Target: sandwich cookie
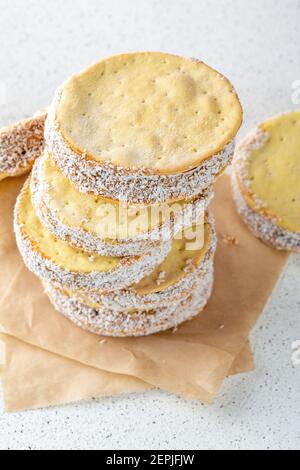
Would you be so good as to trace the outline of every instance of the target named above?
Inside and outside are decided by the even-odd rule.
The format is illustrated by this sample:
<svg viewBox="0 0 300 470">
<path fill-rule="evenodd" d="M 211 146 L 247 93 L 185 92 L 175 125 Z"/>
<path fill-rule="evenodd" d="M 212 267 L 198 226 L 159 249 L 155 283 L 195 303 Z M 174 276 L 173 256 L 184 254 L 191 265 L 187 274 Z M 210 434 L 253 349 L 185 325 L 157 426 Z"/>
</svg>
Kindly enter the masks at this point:
<svg viewBox="0 0 300 470">
<path fill-rule="evenodd" d="M 86 304 L 77 297 L 73 297 L 68 294 L 58 290 L 49 284 L 45 285 L 45 291 L 56 310 L 68 318 L 78 326 L 91 332 L 101 335 L 121 337 L 130 336 L 144 336 L 164 331 L 168 329 L 177 327 L 181 323 L 194 317 L 205 307 L 211 295 L 213 280 L 211 273 L 208 273 L 197 286 L 189 297 L 179 302 L 176 302 L 164 307 L 160 307 L 150 310 L 135 310 L 124 312 L 109 309 L 100 305 L 93 308 Z"/>
<path fill-rule="evenodd" d="M 278 249 L 300 252 L 300 111 L 298 110 L 271 119 L 260 125 L 238 148 L 234 157 L 232 180 L 233 192 L 239 214 L 257 237 Z"/>
<path fill-rule="evenodd" d="M 79 289 L 93 292 L 106 291 L 118 287 L 123 288 L 139 281 L 153 270 L 157 264 L 161 263 L 171 249 L 170 242 L 163 242 L 159 248 L 154 248 L 150 251 L 140 256 L 119 258 L 86 253 L 81 250 L 75 249 L 52 235 L 41 223 L 34 210 L 31 201 L 29 184 L 27 180 L 17 200 L 15 211 L 14 225 L 18 247 L 28 269 L 44 280 L 74 290 Z"/>
<path fill-rule="evenodd" d="M 234 147 L 234 139 L 242 121 L 242 109 L 235 90 L 225 77 L 200 61 L 162 53 L 145 52 L 119 55 L 103 60 L 67 81 L 57 92 L 51 107 L 46 126 L 46 141 L 48 149 L 64 173 L 80 191 L 130 203 L 157 203 L 191 198 L 199 194 L 212 184 L 216 176 L 230 163 Z"/>
<path fill-rule="evenodd" d="M 82 302 L 92 308 L 96 309 L 99 304 L 108 309 L 123 311 L 134 309 L 143 310 L 147 310 L 160 307 L 165 307 L 180 301 L 190 296 L 196 285 L 203 283 L 207 277 L 213 276 L 213 263 L 216 246 L 216 235 L 214 223 L 212 216 L 206 217 L 204 227 L 193 227 L 193 231 L 201 232 L 201 243 L 199 238 L 201 248 L 190 249 L 190 241 L 184 232 L 179 236 L 173 240 L 171 250 L 163 262 L 153 270 L 151 274 L 142 279 L 139 283 L 122 290 L 116 290 L 102 294 L 94 293 L 75 292 L 69 293 L 70 296 L 75 297 Z"/>
<path fill-rule="evenodd" d="M 31 190 L 33 206 L 42 223 L 58 238 L 65 241 L 75 247 L 102 255 L 119 256 L 133 256 L 144 253 L 154 247 L 158 247 L 162 242 L 168 240 L 185 227 L 189 227 L 204 217 L 205 210 L 212 197 L 212 192 L 208 190 L 200 196 L 193 199 L 166 204 L 140 205 L 129 205 L 101 197 L 79 192 L 57 166 L 52 156 L 46 153 L 34 165 L 31 181 Z"/>
<path fill-rule="evenodd" d="M 30 171 L 35 160 L 42 154 L 44 147 L 44 127 L 47 114 L 45 110 L 37 113 L 31 118 L 25 119 L 0 130 L 0 181 L 7 177 L 13 177 L 20 176 Z"/>
</svg>

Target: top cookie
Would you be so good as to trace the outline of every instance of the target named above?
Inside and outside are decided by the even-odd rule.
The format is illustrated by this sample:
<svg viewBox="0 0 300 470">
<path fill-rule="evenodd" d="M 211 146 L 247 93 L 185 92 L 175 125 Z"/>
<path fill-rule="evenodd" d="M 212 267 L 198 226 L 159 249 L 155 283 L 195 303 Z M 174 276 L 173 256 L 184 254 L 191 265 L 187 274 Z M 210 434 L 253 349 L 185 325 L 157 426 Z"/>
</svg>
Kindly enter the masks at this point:
<svg viewBox="0 0 300 470">
<path fill-rule="evenodd" d="M 56 119 L 63 138 L 73 150 L 84 155 L 89 160 L 102 164 L 106 163 L 132 171 L 140 169 L 151 174 L 165 175 L 184 172 L 197 167 L 203 162 L 219 152 L 234 139 L 242 120 L 242 110 L 236 93 L 229 81 L 222 75 L 198 60 L 183 58 L 169 54 L 145 52 L 114 56 L 99 62 L 66 82 L 56 112 Z"/>
<path fill-rule="evenodd" d="M 238 179 L 240 190 L 251 208 L 275 220 L 278 226 L 291 232 L 300 233 L 300 109 L 271 119 L 260 125 L 254 134 L 241 144 L 235 155 L 234 164 Z"/>
</svg>

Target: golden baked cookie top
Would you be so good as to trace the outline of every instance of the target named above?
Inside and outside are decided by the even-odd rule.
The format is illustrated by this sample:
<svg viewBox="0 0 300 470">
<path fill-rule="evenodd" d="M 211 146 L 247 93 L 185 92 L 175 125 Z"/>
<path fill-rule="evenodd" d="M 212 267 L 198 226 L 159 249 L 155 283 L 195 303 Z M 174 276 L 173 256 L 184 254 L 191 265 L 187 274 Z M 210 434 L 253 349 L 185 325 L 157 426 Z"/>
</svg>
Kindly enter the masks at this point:
<svg viewBox="0 0 300 470">
<path fill-rule="evenodd" d="M 199 281 L 201 275 L 196 271 L 201 265 L 210 247 L 212 247 L 212 230 L 208 219 L 206 218 L 204 225 L 195 225 L 188 230 L 178 234 L 178 238 L 173 240 L 172 248 L 165 260 L 154 269 L 151 274 L 146 276 L 138 283 L 131 286 L 137 295 L 147 295 L 162 292 L 168 288 L 174 286 L 178 283 L 191 272 L 195 274 L 195 283 L 197 280 L 196 275 Z M 92 308 L 99 308 L 99 303 L 92 300 L 81 291 L 77 291 L 75 295 Z M 197 234 L 198 242 L 198 246 L 190 250 L 191 234 Z M 68 295 L 71 295 L 70 291 L 64 290 Z"/>
<path fill-rule="evenodd" d="M 45 153 L 42 158 L 42 181 L 47 187 L 47 197 L 50 208 L 56 211 L 61 221 L 68 226 L 73 227 L 80 227 L 85 231 L 95 234 L 104 240 L 115 241 L 134 238 L 152 231 L 158 228 L 163 224 L 168 222 L 177 215 L 184 214 L 184 210 L 189 204 L 193 204 L 196 200 L 182 200 L 172 204 L 134 205 L 129 205 L 113 200 L 109 200 L 99 196 L 79 192 L 66 177 L 57 166 L 51 154 Z"/>
<path fill-rule="evenodd" d="M 173 240 L 171 251 L 162 263 L 154 269 L 152 273 L 144 278 L 137 284 L 134 285 L 135 291 L 140 295 L 163 291 L 165 289 L 178 282 L 192 270 L 198 268 L 203 260 L 207 251 L 211 245 L 211 228 L 207 219 L 204 224 L 195 225 L 188 230 L 186 229 L 179 233 Z M 192 242 L 194 235 L 197 242 Z"/>
<path fill-rule="evenodd" d="M 152 174 L 165 174 L 180 173 L 199 166 L 202 162 L 220 151 L 233 140 L 242 122 L 242 109 L 237 95 L 233 87 L 225 77 L 202 62 L 195 59 L 188 59 L 169 54 L 154 52 L 143 52 L 114 56 L 99 62 L 81 73 L 73 76 L 65 83 L 56 113 L 57 122 L 64 138 L 72 149 L 101 164 L 108 162 L 115 166 L 130 169 L 142 169 Z"/>
<path fill-rule="evenodd" d="M 293 232 L 300 232 L 300 109 L 273 118 L 260 125 L 257 133 L 251 140 L 244 144 L 238 152 L 243 159 L 237 158 L 240 166 L 239 181 L 242 191 L 245 195 L 248 203 L 254 210 L 260 211 L 268 216 L 273 217 L 277 220 L 278 225 Z"/>
<path fill-rule="evenodd" d="M 80 250 L 73 248 L 66 243 L 53 236 L 41 223 L 34 211 L 31 201 L 29 185 L 26 185 L 18 206 L 18 223 L 21 228 L 23 235 L 30 240 L 36 251 L 59 266 L 70 271 L 83 273 L 102 272 L 104 273 L 117 268 L 122 263 L 121 258 L 88 254 Z"/>
</svg>

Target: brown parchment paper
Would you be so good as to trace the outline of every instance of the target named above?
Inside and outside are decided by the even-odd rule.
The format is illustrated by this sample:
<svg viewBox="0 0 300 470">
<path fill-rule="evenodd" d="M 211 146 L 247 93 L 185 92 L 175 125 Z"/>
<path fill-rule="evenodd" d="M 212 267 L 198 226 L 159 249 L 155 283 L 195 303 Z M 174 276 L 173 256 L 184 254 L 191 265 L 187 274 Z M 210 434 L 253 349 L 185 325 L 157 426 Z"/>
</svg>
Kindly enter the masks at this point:
<svg viewBox="0 0 300 470">
<path fill-rule="evenodd" d="M 136 377 L 149 384 L 183 396 L 211 403 L 225 376 L 229 374 L 235 360 L 244 347 L 250 332 L 262 310 L 287 259 L 287 254 L 269 248 L 256 239 L 243 224 L 237 215 L 232 201 L 228 176 L 224 175 L 218 179 L 215 187 L 216 195 L 213 205 L 219 236 L 219 244 L 216 256 L 215 283 L 213 296 L 206 309 L 195 319 L 180 326 L 176 332 L 168 332 L 141 338 L 103 338 L 81 330 L 55 311 L 43 293 L 38 279 L 26 270 L 16 250 L 11 225 L 11 207 L 22 181 L 7 180 L 1 183 L 0 196 L 0 264 L 1 268 L 0 289 L 0 331 L 44 350 L 91 367 L 122 375 Z M 235 238 L 237 245 L 228 242 L 231 236 Z"/>
<path fill-rule="evenodd" d="M 58 405 L 96 397 L 103 397 L 123 393 L 143 391 L 150 390 L 151 386 L 136 378 L 119 374 L 115 374 L 90 367 L 43 350 L 6 335 L 0 335 L 0 340 L 5 346 L 5 366 L 1 372 L 1 379 L 6 411 L 17 411 Z"/>
<path fill-rule="evenodd" d="M 102 397 L 120 394 L 145 391 L 152 389 L 153 387 L 134 377 L 111 373 L 87 366 L 30 345 L 10 336 L 0 334 L 0 350 L 3 354 L 0 358 L 0 375 L 4 397 L 5 411 L 9 412 L 26 410 L 70 403 L 95 397 Z M 233 364 L 230 375 L 253 370 L 254 366 L 252 353 L 248 341 L 242 351 Z"/>
</svg>

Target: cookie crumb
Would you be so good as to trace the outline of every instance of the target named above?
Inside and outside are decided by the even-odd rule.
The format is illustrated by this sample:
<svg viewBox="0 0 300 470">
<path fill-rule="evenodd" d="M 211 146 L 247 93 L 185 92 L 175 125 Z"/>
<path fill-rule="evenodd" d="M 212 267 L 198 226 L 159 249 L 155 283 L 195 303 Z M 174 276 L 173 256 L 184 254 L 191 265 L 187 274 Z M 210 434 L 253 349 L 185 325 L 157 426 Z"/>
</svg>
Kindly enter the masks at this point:
<svg viewBox="0 0 300 470">
<path fill-rule="evenodd" d="M 162 271 L 160 271 L 158 277 L 156 281 L 156 283 L 158 286 L 165 281 L 165 279 L 166 273 Z"/>
<path fill-rule="evenodd" d="M 239 245 L 237 238 L 231 235 L 228 235 L 226 234 L 221 236 L 222 241 L 227 244 L 232 246 L 236 246 Z"/>
</svg>

